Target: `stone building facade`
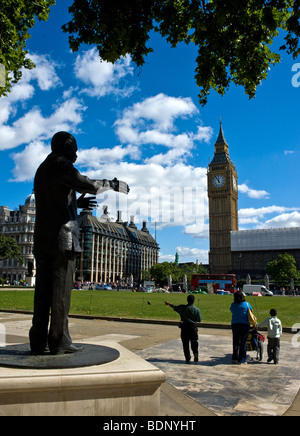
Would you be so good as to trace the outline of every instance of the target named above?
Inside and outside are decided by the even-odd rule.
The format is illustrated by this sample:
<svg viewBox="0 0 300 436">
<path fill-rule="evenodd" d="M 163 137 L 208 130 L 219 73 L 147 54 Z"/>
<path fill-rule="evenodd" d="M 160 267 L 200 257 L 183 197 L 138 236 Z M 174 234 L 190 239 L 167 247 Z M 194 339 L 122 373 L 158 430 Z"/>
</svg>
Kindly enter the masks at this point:
<svg viewBox="0 0 300 436">
<path fill-rule="evenodd" d="M 33 244 L 33 240 L 35 220 L 35 197 L 33 193 L 26 198 L 24 205 L 20 205 L 18 210 L 11 210 L 5 206 L 0 206 L 0 234 L 11 237 L 13 237 L 21 248 L 24 261 L 22 264 L 13 259 L 0 260 L 0 278 L 6 278 L 11 282 L 26 280 L 30 286 L 34 282 L 33 277 L 35 274 L 34 267 Z"/>
</svg>

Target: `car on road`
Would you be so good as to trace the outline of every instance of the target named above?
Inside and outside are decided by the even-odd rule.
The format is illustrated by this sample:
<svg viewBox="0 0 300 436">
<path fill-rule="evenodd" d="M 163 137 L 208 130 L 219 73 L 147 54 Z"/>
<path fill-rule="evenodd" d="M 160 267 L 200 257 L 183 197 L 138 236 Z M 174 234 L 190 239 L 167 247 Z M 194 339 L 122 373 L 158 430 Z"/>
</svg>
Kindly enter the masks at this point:
<svg viewBox="0 0 300 436">
<path fill-rule="evenodd" d="M 217 295 L 229 295 L 232 294 L 228 291 L 222 289 L 218 289 L 216 292 Z"/>
<path fill-rule="evenodd" d="M 96 285 L 95 290 L 107 290 L 111 291 L 112 289 L 113 288 L 109 285 Z"/>
<path fill-rule="evenodd" d="M 273 296 L 273 292 L 268 289 L 263 285 L 259 285 L 245 284 L 243 287 L 243 291 L 245 295 L 253 295 L 254 292 L 259 293 L 263 296 Z"/>
</svg>

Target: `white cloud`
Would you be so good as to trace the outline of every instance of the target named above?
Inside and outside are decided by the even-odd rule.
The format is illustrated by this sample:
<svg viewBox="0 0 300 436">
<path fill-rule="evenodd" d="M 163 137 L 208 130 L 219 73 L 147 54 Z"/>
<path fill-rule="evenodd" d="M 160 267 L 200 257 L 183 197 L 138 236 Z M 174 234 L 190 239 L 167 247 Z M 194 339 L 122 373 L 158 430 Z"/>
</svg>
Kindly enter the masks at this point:
<svg viewBox="0 0 300 436">
<path fill-rule="evenodd" d="M 268 220 L 264 223 L 256 227 L 260 229 L 269 228 L 283 228 L 296 227 L 300 227 L 300 213 L 296 211 L 293 212 L 279 215 L 269 220 Z"/>
<path fill-rule="evenodd" d="M 80 91 L 92 97 L 100 98 L 106 95 L 111 94 L 120 95 L 124 97 L 131 95 L 136 88 L 132 86 L 126 86 L 126 83 L 121 89 L 120 81 L 129 75 L 133 75 L 133 68 L 131 65 L 131 59 L 129 55 L 122 58 L 114 64 L 110 63 L 99 58 L 99 55 L 95 47 L 82 54 L 77 56 L 74 69 L 76 77 L 88 86 Z"/>
<path fill-rule="evenodd" d="M 250 228 L 254 229 L 290 227 L 300 227 L 300 215 L 298 212 L 299 208 L 293 208 L 278 206 L 273 205 L 256 209 L 254 208 L 248 208 L 239 210 L 239 220 L 240 230 Z M 267 219 L 267 215 L 273 215 L 271 218 Z"/>
<path fill-rule="evenodd" d="M 212 135 L 212 129 L 209 127 L 198 126 L 197 133 L 190 132 L 178 133 L 175 124 L 176 119 L 191 117 L 199 113 L 191 98 L 174 98 L 161 93 L 153 97 L 148 98 L 123 111 L 122 117 L 115 122 L 116 132 L 121 142 L 139 145 L 153 145 L 153 155 L 147 158 L 146 162 L 163 165 L 173 165 L 187 158 L 194 147 L 194 141 L 202 141 L 209 142 Z M 168 147 L 170 150 L 165 153 L 157 154 L 155 148 L 156 145 Z M 148 149 L 148 155 L 150 150 Z"/>
<path fill-rule="evenodd" d="M 17 120 L 11 125 L 0 125 L 0 136 L 1 137 L 0 150 L 11 149 L 23 144 L 27 144 L 33 141 L 49 139 L 55 132 L 62 130 L 76 130 L 76 126 L 82 121 L 82 112 L 86 109 L 78 99 L 74 98 L 73 99 L 63 102 L 62 105 L 57 107 L 53 114 L 48 117 L 43 116 L 40 109 L 36 107 L 29 111 L 22 117 Z"/>
<path fill-rule="evenodd" d="M 0 99 L 0 125 L 8 122 L 9 118 L 17 113 L 17 105 L 23 103 L 32 98 L 35 92 L 35 89 L 32 82 L 37 81 L 38 87 L 44 91 L 54 88 L 60 84 L 60 81 L 55 71 L 56 65 L 49 59 L 45 56 L 32 54 L 30 57 L 37 67 L 31 70 L 22 69 L 22 78 L 18 83 L 13 85 L 11 92 L 7 96 Z"/>
<path fill-rule="evenodd" d="M 245 183 L 238 186 L 239 192 L 247 195 L 248 197 L 256 199 L 266 199 L 270 197 L 270 195 L 267 191 L 261 190 L 256 190 L 249 188 Z"/>
<path fill-rule="evenodd" d="M 189 235 L 193 237 L 194 238 L 202 238 L 204 239 L 209 238 L 209 224 L 205 222 L 201 224 L 199 224 L 195 223 L 190 225 L 187 225 L 185 228 L 184 233 Z"/>
<path fill-rule="evenodd" d="M 183 247 L 179 246 L 176 250 L 178 252 L 179 256 L 179 262 L 192 262 L 196 263 L 196 261 L 203 264 L 207 264 L 208 262 L 208 251 L 204 249 L 193 248 L 187 247 Z M 159 257 L 159 261 L 162 262 L 174 262 L 175 260 L 175 255 L 173 254 L 168 254 L 160 253 Z"/>
<path fill-rule="evenodd" d="M 47 55 L 42 55 L 30 54 L 29 56 L 31 60 L 35 63 L 36 67 L 32 70 L 24 69 L 22 71 L 22 82 L 26 82 L 28 83 L 33 80 L 37 80 L 38 85 L 41 90 L 47 91 L 61 84 L 60 80 L 56 73 L 55 68 L 59 66 L 51 59 Z"/>
<path fill-rule="evenodd" d="M 213 129 L 211 127 L 207 126 L 206 127 L 202 126 L 198 126 L 198 131 L 193 137 L 193 139 L 199 141 L 203 141 L 207 143 L 209 143 L 211 139 L 213 133 Z"/>
<path fill-rule="evenodd" d="M 26 146 L 24 150 L 19 153 L 15 153 L 11 154 L 11 158 L 15 161 L 15 167 L 12 172 L 15 178 L 9 181 L 22 182 L 32 180 L 38 167 L 43 161 L 50 152 L 51 151 L 50 146 L 45 146 L 41 141 L 35 141 Z"/>
<path fill-rule="evenodd" d="M 138 222 L 148 218 L 153 222 L 163 223 L 168 226 L 173 226 L 180 225 L 185 226 L 197 222 L 199 226 L 204 225 L 206 206 L 206 168 L 196 168 L 179 163 L 173 166 L 164 167 L 157 164 L 140 164 L 121 162 L 119 163 L 113 163 L 104 165 L 100 168 L 93 170 L 87 171 L 88 176 L 94 179 L 111 179 L 115 177 L 128 183 L 130 188 L 130 194 L 127 196 L 117 194 L 113 192 L 107 192 L 99 196 L 101 203 L 107 201 L 111 206 L 112 214 L 116 217 L 116 212 L 119 208 L 126 217 L 124 220 L 128 220 L 131 215 L 135 215 Z"/>
<path fill-rule="evenodd" d="M 190 262 L 192 258 L 195 263 L 197 260 L 201 263 L 207 264 L 208 262 L 208 251 L 204 249 L 203 249 L 184 247 L 179 246 L 178 248 L 177 246 L 177 251 L 179 255 L 179 261 L 183 261 L 184 262 L 187 258 Z"/>
<path fill-rule="evenodd" d="M 167 96 L 161 93 L 153 97 L 148 98 L 141 102 L 135 104 L 130 108 L 126 109 L 123 113 L 123 117 L 115 123 L 117 133 L 122 143 L 131 143 L 142 144 L 152 142 L 154 137 L 158 134 L 168 133 L 174 130 L 174 122 L 176 118 L 191 116 L 198 112 L 196 107 L 190 98 L 177 98 Z M 160 139 L 160 144 L 170 146 L 169 135 L 163 135 Z M 150 130 L 149 126 L 153 127 Z M 150 132 L 151 134 L 149 139 Z"/>
<path fill-rule="evenodd" d="M 259 220 L 257 216 L 253 217 L 245 218 L 239 218 L 239 223 L 240 225 L 253 224 L 258 224 L 259 222 Z"/>
<path fill-rule="evenodd" d="M 45 117 L 39 107 L 34 107 L 13 122 L 8 123 L 12 117 L 17 115 L 20 104 L 24 105 L 35 95 L 35 89 L 33 83 L 37 82 L 38 87 L 43 91 L 48 91 L 56 87 L 61 84 L 55 70 L 56 65 L 52 60 L 45 56 L 32 54 L 30 57 L 36 63 L 36 68 L 32 70 L 23 70 L 23 75 L 21 81 L 14 85 L 10 94 L 6 97 L 0 98 L 0 150 L 5 150 L 15 148 L 22 144 L 30 144 L 31 142 L 49 139 L 56 131 L 63 130 L 75 130 L 77 125 L 82 121 L 82 113 L 85 109 L 81 102 L 75 98 L 65 101 L 55 107 L 52 115 Z"/>
<path fill-rule="evenodd" d="M 187 165 L 182 162 L 191 152 L 196 141 L 209 142 L 213 131 L 210 127 L 198 126 L 195 132 L 178 130 L 175 121 L 195 116 L 199 113 L 191 98 L 177 98 L 159 94 L 141 101 L 124 110 L 114 126 L 121 144 L 110 148 L 102 148 L 94 147 L 79 151 L 76 166 L 92 178 L 109 179 L 116 177 L 127 182 L 131 189 L 129 196 L 120 195 L 110 191 L 99 197 L 100 205 L 104 202 L 110 204 L 112 213 L 115 217 L 117 209 L 122 209 L 128 220 L 131 214 L 136 216 L 137 222 L 146 219 L 168 226 L 180 225 L 184 227 L 196 224 L 198 236 L 203 230 L 207 208 L 206 187 L 206 169 Z M 13 102 L 26 102 L 33 97 L 35 91 L 32 82 L 36 81 L 41 90 L 46 91 L 60 84 L 53 64 L 47 72 L 48 61 L 46 57 L 33 59 L 40 67 L 31 75 L 26 73 L 22 81 L 14 89 L 6 103 L 0 109 L 0 121 L 1 149 L 11 149 L 25 143 L 25 148 L 18 153 L 11 154 L 15 166 L 12 180 L 20 182 L 32 179 L 38 166 L 45 158 L 50 151 L 49 140 L 56 131 L 65 130 L 76 133 L 77 127 L 83 120 L 83 112 L 87 109 L 81 100 L 71 96 L 81 91 L 73 87 L 62 91 L 61 95 L 69 100 L 58 103 L 50 114 L 45 117 L 40 107 L 33 107 L 13 122 L 8 123 L 14 110 Z M 97 50 L 92 49 L 77 57 L 75 67 L 76 77 L 86 85 L 83 92 L 98 98 L 109 93 L 117 94 L 121 92 L 120 81 L 132 74 L 131 60 L 128 56 L 114 65 L 99 61 Z M 147 156 L 143 158 L 142 147 L 148 145 Z M 157 151 L 162 146 L 167 148 L 166 154 Z"/>
<path fill-rule="evenodd" d="M 159 261 L 160 263 L 165 262 L 174 262 L 175 260 L 175 255 L 173 254 L 165 254 L 161 252 L 160 251 L 159 257 Z"/>
<path fill-rule="evenodd" d="M 105 164 L 118 162 L 122 160 L 126 157 L 129 157 L 133 160 L 138 160 L 140 157 L 140 152 L 138 147 L 130 145 L 123 147 L 120 145 L 112 148 L 105 148 L 103 149 L 95 147 L 88 149 L 82 150 L 78 152 L 78 158 L 75 164 L 88 168 L 93 167 L 93 169 L 100 168 Z"/>
<path fill-rule="evenodd" d="M 146 158 L 145 162 L 171 166 L 180 160 L 185 159 L 191 154 L 191 150 L 194 145 L 192 138 L 186 134 L 182 134 L 177 136 L 169 134 L 168 136 L 171 150 L 165 153 L 156 154 L 150 158 Z M 167 145 L 165 144 L 159 143 L 162 145 Z"/>
<path fill-rule="evenodd" d="M 295 210 L 295 208 L 290 208 L 279 206 L 271 205 L 273 206 L 268 206 L 260 208 L 250 208 L 240 209 L 239 212 L 239 217 L 242 218 L 248 218 L 257 217 L 262 218 L 266 215 L 270 214 L 281 213 L 293 210 Z"/>
</svg>

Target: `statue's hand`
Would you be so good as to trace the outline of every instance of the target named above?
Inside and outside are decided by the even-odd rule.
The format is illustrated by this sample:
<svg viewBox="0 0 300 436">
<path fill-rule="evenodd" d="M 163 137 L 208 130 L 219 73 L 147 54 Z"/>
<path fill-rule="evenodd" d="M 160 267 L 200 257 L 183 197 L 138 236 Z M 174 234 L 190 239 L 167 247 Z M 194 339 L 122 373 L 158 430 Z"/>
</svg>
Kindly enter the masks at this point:
<svg viewBox="0 0 300 436">
<path fill-rule="evenodd" d="M 128 194 L 130 191 L 130 189 L 127 183 L 119 180 L 116 178 L 114 178 L 110 183 L 111 188 L 117 192 L 124 193 L 124 194 Z"/>
<path fill-rule="evenodd" d="M 77 207 L 79 208 L 91 210 L 95 208 L 97 205 L 96 197 L 94 196 L 85 198 L 85 194 L 82 194 L 77 200 Z"/>
</svg>

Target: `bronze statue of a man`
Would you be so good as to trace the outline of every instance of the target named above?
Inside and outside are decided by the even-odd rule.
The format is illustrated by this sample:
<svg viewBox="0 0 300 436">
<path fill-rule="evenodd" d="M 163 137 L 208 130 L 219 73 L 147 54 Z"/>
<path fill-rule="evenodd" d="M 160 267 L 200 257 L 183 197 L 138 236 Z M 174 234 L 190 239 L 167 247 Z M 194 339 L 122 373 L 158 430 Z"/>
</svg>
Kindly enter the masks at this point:
<svg viewBox="0 0 300 436">
<path fill-rule="evenodd" d="M 34 303 L 34 315 L 29 335 L 30 339 L 31 353 L 35 355 L 43 354 L 48 344 L 51 354 L 62 354 L 75 352 L 80 349 L 73 344 L 69 334 L 68 325 L 68 319 L 76 256 L 81 250 L 79 240 L 79 229 L 77 221 L 77 208 L 85 208 L 92 209 L 96 204 L 95 197 L 83 198 L 86 193 L 94 195 L 109 189 L 119 191 L 121 182 L 102 180 L 92 180 L 85 176 L 81 175 L 73 165 L 76 161 L 78 148 L 75 138 L 67 132 L 58 132 L 53 137 L 51 143 L 51 152 L 37 170 L 34 181 L 34 187 L 36 203 L 36 217 L 34 239 L 34 253 L 36 260 L 36 283 Z M 51 312 L 51 319 L 49 331 L 48 330 L 50 310 Z M 76 192 L 82 193 L 80 197 L 76 200 Z M 130 188 L 126 185 L 128 194 Z"/>
</svg>

